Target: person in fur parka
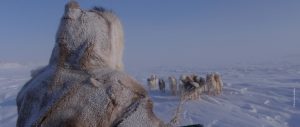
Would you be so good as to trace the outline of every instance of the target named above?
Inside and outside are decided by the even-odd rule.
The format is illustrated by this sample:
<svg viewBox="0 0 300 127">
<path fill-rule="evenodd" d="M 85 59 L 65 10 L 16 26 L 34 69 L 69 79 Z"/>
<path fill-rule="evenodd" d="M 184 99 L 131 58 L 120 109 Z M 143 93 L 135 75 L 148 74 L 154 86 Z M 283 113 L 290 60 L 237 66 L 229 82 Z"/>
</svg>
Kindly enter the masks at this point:
<svg viewBox="0 0 300 127">
<path fill-rule="evenodd" d="M 99 7 L 88 10 L 80 9 L 79 5 L 76 1 L 72 1 L 66 4 L 65 9 L 56 37 L 56 42 L 48 65 L 34 72 L 32 79 L 25 84 L 18 94 L 17 99 L 18 118 L 17 123 L 18 127 L 40 126 L 47 127 L 55 127 L 59 126 L 68 127 L 141 127 L 158 127 L 167 125 L 157 118 L 153 112 L 152 102 L 143 87 L 135 80 L 123 71 L 122 55 L 124 46 L 122 25 L 116 15 L 112 12 Z"/>
</svg>

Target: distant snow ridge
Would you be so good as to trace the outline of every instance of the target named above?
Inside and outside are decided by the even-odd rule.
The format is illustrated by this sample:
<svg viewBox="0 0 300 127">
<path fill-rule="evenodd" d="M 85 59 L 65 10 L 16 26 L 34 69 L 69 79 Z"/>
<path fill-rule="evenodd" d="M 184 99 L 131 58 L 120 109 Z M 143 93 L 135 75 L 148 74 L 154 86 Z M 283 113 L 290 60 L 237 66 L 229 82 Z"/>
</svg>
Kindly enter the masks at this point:
<svg viewBox="0 0 300 127">
<path fill-rule="evenodd" d="M 0 62 L 0 69 L 16 69 L 25 68 L 26 66 L 22 64 L 13 62 Z"/>
</svg>

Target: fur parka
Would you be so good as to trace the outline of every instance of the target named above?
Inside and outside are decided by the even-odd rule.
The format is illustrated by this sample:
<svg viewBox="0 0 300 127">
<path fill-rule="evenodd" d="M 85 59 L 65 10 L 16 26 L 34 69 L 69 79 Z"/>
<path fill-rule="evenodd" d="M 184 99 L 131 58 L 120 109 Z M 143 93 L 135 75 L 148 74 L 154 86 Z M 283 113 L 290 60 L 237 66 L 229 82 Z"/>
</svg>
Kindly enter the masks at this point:
<svg viewBox="0 0 300 127">
<path fill-rule="evenodd" d="M 153 112 L 152 102 L 144 89 L 139 83 L 124 72 L 123 71 L 122 55 L 123 51 L 123 32 L 121 23 L 114 13 L 98 7 L 88 10 L 80 9 L 78 2 L 72 1 L 66 4 L 65 9 L 56 37 L 56 42 L 48 65 L 35 71 L 32 75 L 32 79 L 25 84 L 18 94 L 17 99 L 18 114 L 17 127 L 39 126 L 48 127 L 56 127 L 60 126 L 69 127 L 142 127 L 165 126 L 163 122 L 156 117 Z"/>
</svg>

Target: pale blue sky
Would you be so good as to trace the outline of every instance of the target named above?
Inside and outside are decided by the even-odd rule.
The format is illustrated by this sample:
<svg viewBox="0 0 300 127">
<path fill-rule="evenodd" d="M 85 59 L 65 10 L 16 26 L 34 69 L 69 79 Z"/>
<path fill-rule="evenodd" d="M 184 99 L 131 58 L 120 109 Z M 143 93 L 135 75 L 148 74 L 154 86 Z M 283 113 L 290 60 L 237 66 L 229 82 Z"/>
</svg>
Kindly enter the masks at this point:
<svg viewBox="0 0 300 127">
<path fill-rule="evenodd" d="M 300 0 L 147 0 L 78 0 L 82 8 L 88 9 L 94 6 L 99 5 L 109 9 L 113 9 L 120 17 L 124 26 L 125 36 L 125 49 L 124 60 L 127 68 L 136 68 L 160 66 L 200 66 L 205 64 L 247 62 L 270 60 L 291 54 L 300 54 Z M 64 5 L 68 0 L 0 0 L 0 61 L 15 61 L 28 62 L 32 61 L 41 62 L 47 62 L 54 44 L 56 30 L 63 12 Z"/>
</svg>

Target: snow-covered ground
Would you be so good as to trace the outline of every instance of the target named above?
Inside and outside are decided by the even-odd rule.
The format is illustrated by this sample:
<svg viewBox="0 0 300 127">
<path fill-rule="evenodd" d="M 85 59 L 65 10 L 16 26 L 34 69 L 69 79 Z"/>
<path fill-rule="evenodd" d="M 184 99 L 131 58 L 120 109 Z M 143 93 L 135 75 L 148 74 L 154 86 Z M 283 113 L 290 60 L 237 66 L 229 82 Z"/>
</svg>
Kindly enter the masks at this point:
<svg viewBox="0 0 300 127">
<path fill-rule="evenodd" d="M 146 79 L 150 74 L 154 73 L 166 79 L 170 75 L 178 76 L 182 74 L 190 74 L 194 73 L 203 76 L 210 72 L 218 72 L 222 75 L 224 82 L 224 90 L 221 96 L 202 96 L 200 100 L 189 101 L 183 105 L 183 109 L 180 115 L 182 125 L 196 124 L 199 123 L 209 127 L 213 127 L 217 126 L 224 127 L 232 127 L 236 126 L 249 127 L 300 127 L 300 60 L 274 62 L 255 64 L 240 64 L 218 67 L 210 67 L 188 68 L 184 67 L 170 68 L 162 67 L 156 68 L 150 71 L 133 73 L 135 78 L 146 85 Z M 30 79 L 30 70 L 34 67 L 16 64 L 2 63 L 3 65 L 0 69 L 0 127 L 6 127 L 15 126 L 17 115 L 15 100 L 17 93 L 26 82 Z M 151 91 L 150 94 L 154 102 L 154 111 L 157 116 L 167 122 L 174 116 L 175 109 L 179 102 L 177 97 L 171 96 L 168 92 L 164 94 L 157 91 Z M 294 88 L 296 93 L 295 96 L 295 105 L 294 102 Z"/>
<path fill-rule="evenodd" d="M 18 92 L 22 87 L 30 78 L 30 71 L 32 67 L 16 63 L 6 63 L 0 62 L 0 127 L 11 127 L 16 126 L 17 114 L 17 110 L 16 103 L 15 99 Z"/>
</svg>

